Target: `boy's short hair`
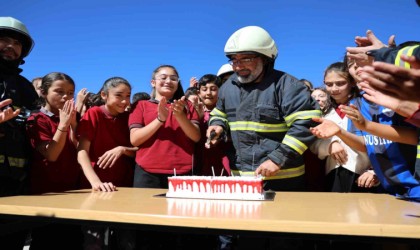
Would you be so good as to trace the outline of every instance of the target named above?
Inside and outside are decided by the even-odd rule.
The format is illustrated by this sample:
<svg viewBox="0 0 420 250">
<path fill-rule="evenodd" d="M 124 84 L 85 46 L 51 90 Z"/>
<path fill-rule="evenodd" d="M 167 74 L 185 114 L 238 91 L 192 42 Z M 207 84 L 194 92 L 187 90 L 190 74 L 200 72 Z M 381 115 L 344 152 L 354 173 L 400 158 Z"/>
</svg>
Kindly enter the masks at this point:
<svg viewBox="0 0 420 250">
<path fill-rule="evenodd" d="M 217 76 L 213 74 L 206 74 L 201 77 L 198 82 L 198 87 L 204 86 L 208 84 L 209 83 L 213 83 L 218 87 L 220 88 L 222 84 L 222 83 L 221 79 Z"/>
</svg>

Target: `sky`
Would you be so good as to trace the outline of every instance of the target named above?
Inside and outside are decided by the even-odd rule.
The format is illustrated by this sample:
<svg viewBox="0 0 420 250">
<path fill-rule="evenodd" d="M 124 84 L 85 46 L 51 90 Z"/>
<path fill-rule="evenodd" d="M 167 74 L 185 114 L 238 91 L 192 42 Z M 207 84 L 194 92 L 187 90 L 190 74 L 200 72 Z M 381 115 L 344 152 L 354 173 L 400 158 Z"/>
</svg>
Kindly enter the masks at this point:
<svg viewBox="0 0 420 250">
<path fill-rule="evenodd" d="M 323 86 L 323 71 L 331 64 L 342 60 L 346 47 L 354 46 L 354 36 L 365 36 L 366 30 L 371 29 L 378 38 L 386 43 L 390 35 L 395 34 L 397 44 L 410 40 L 420 41 L 420 9 L 414 0 L 276 0 L 223 0 L 171 0 L 76 0 L 68 1 L 46 0 L 0 0 L 0 16 L 12 16 L 22 21 L 27 27 L 36 44 L 22 67 L 22 75 L 29 79 L 53 72 L 62 72 L 71 76 L 76 84 L 76 92 L 85 87 L 91 92 L 97 92 L 105 80 L 114 76 L 119 76 L 128 80 L 132 86 L 132 93 L 151 91 L 150 81 L 153 70 L 164 63 L 177 67 L 184 90 L 189 86 L 189 79 L 194 76 L 198 78 L 205 74 L 216 74 L 221 65 L 227 63 L 227 58 L 224 54 L 225 43 L 232 33 L 245 26 L 256 25 L 268 31 L 276 42 L 279 52 L 275 65 L 276 69 L 286 72 L 300 79 L 304 78 L 310 80 L 316 86 Z"/>
</svg>

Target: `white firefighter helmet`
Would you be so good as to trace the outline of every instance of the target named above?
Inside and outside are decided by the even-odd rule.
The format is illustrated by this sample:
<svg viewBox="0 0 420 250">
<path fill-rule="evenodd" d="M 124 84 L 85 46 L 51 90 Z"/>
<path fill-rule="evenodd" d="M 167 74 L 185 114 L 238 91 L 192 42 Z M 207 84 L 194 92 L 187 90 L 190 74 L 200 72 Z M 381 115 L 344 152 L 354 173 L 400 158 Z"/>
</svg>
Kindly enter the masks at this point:
<svg viewBox="0 0 420 250">
<path fill-rule="evenodd" d="M 273 60 L 275 60 L 278 54 L 277 47 L 275 42 L 267 31 L 260 27 L 256 26 L 247 26 L 238 30 L 232 34 L 226 43 L 224 50 L 225 53 L 228 57 L 233 54 L 252 52 L 260 54 L 265 56 Z"/>
<path fill-rule="evenodd" d="M 234 72 L 232 66 L 228 63 L 223 65 L 222 65 L 218 71 L 217 73 L 217 77 L 218 75 L 219 77 L 227 73 L 232 73 Z"/>
</svg>

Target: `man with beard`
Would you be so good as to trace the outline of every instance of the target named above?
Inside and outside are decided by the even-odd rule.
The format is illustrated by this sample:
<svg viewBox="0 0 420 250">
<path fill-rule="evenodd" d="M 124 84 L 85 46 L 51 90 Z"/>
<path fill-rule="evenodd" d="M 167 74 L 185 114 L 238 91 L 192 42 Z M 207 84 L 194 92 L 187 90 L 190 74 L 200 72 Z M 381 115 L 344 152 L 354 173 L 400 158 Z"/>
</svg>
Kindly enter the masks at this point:
<svg viewBox="0 0 420 250">
<path fill-rule="evenodd" d="M 14 110 L 20 110 L 20 115 L 6 122 L 0 123 L 0 197 L 23 194 L 27 172 L 29 154 L 25 128 L 26 119 L 30 111 L 36 108 L 35 102 L 38 96 L 30 81 L 19 74 L 23 71 L 18 67 L 24 63 L 23 58 L 27 56 L 33 47 L 34 43 L 27 29 L 23 23 L 16 19 L 11 17 L 0 17 L 0 101 L 11 99 L 12 103 L 4 108 L 11 108 Z M 1 237 L 0 241 L 4 249 L 22 249 L 26 235 L 27 234 L 18 232 Z M 3 220 L 2 223 L 8 223 Z"/>
<path fill-rule="evenodd" d="M 230 133 L 235 149 L 235 161 L 230 168 L 233 176 L 248 176 L 261 175 L 264 179 L 264 190 L 285 191 L 303 191 L 305 187 L 305 168 L 302 155 L 315 138 L 308 129 L 316 125 L 312 120 L 313 117 L 321 117 L 321 112 L 316 101 L 310 97 L 310 92 L 303 82 L 288 74 L 274 69 L 274 64 L 278 53 L 276 44 L 268 32 L 260 27 L 254 26 L 248 26 L 238 30 L 231 35 L 226 44 L 224 50 L 235 73 L 221 87 L 217 103 L 211 114 L 207 135 L 208 139 L 214 130 L 215 134 L 209 145 L 214 145 L 225 132 Z M 223 238 L 221 249 L 229 249 L 229 246 L 224 246 Z"/>
<path fill-rule="evenodd" d="M 225 47 L 225 52 L 235 72 L 234 76 L 227 80 L 221 88 L 216 108 L 211 113 L 210 126 L 207 132 L 207 137 L 214 130 L 216 134 L 211 143 L 215 144 L 223 131 L 230 131 L 236 151 L 236 160 L 232 174 L 240 176 L 261 175 L 265 178 L 264 190 L 287 191 L 293 191 L 304 190 L 304 168 L 302 154 L 315 139 L 309 131 L 309 127 L 315 125 L 312 121 L 311 117 L 319 117 L 321 113 L 317 104 L 310 96 L 310 92 L 302 82 L 289 74 L 274 69 L 274 64 L 277 54 L 277 48 L 275 42 L 265 30 L 256 26 L 249 26 L 238 30 L 228 40 Z"/>
</svg>

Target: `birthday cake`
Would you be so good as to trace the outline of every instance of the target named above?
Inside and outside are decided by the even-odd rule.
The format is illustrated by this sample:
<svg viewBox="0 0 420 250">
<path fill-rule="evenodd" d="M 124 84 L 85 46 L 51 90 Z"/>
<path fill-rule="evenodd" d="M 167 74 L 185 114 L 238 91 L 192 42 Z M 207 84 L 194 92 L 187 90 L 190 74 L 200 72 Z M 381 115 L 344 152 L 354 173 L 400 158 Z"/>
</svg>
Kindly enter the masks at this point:
<svg viewBox="0 0 420 250">
<path fill-rule="evenodd" d="M 228 199 L 251 200 L 264 200 L 263 185 L 263 181 L 261 177 L 234 177 L 230 176 L 228 177 L 222 176 L 218 177 L 214 176 L 173 176 L 168 178 L 168 192 L 166 193 L 166 197 L 186 198 L 221 199 Z"/>
</svg>

